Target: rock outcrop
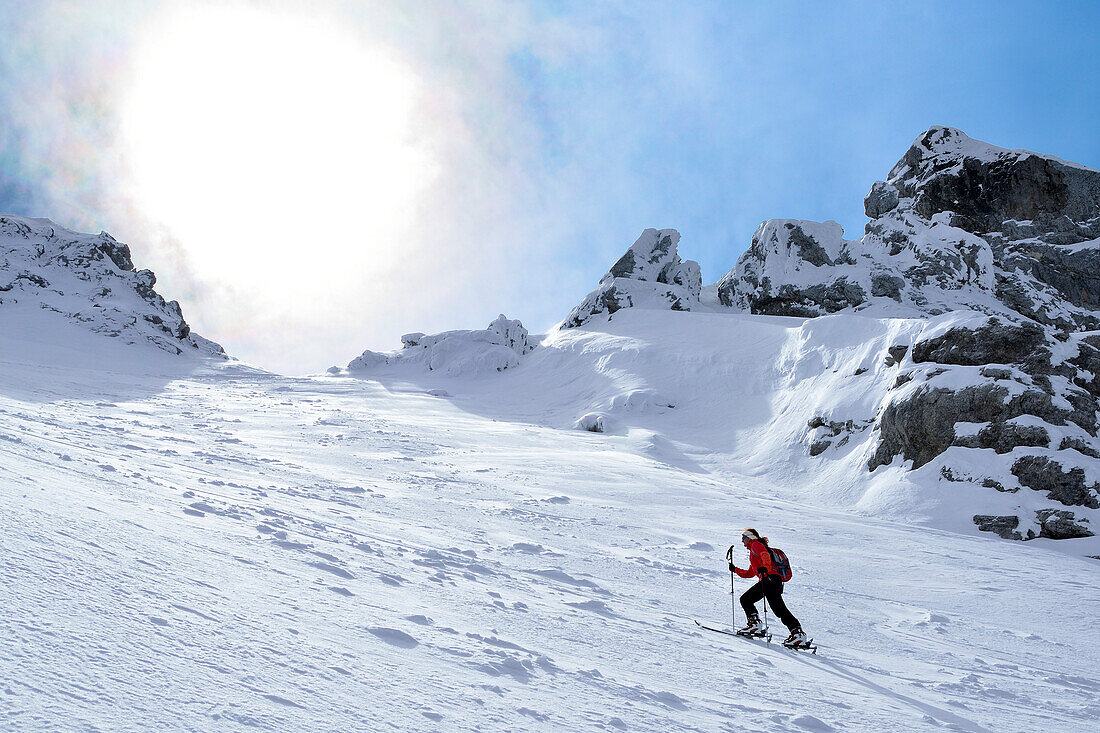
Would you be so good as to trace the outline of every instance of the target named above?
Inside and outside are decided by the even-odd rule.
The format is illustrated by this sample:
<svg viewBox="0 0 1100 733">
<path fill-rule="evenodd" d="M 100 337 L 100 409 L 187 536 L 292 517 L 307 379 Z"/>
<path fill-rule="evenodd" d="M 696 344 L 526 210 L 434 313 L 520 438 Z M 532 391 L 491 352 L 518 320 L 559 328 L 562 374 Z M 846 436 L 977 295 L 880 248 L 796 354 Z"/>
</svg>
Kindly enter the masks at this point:
<svg viewBox="0 0 1100 733">
<path fill-rule="evenodd" d="M 699 265 L 693 261 L 681 261 L 676 249 L 681 235 L 674 229 L 657 230 L 645 229 L 638 239 L 611 268 L 601 280 L 598 288 L 587 295 L 583 301 L 573 309 L 562 324 L 566 328 L 581 326 L 592 318 L 603 314 L 610 315 L 623 308 L 655 308 L 688 311 L 698 307 L 701 288 L 701 275 Z"/>
<path fill-rule="evenodd" d="M 135 270 L 129 248 L 103 232 L 96 236 L 76 233 L 58 226 L 49 220 L 0 215 L 0 308 L 22 306 L 39 307 L 95 332 L 132 344 L 149 344 L 173 354 L 191 353 L 226 358 L 220 346 L 191 332 L 177 301 L 167 301 L 153 289 L 157 280 L 151 270 Z"/>
<path fill-rule="evenodd" d="M 393 352 L 383 353 L 367 350 L 347 365 L 349 372 L 360 374 L 375 372 L 384 367 L 412 367 L 453 376 L 493 373 L 517 366 L 521 358 L 536 347 L 528 339 L 528 332 L 519 320 L 511 320 L 502 314 L 484 330 L 457 330 L 428 335 L 417 332 L 402 336 L 403 349 Z"/>
<path fill-rule="evenodd" d="M 894 345 L 884 356 L 886 366 L 907 365 L 898 371 L 873 425 L 880 439 L 866 466 L 873 471 L 900 458 L 913 470 L 937 460 L 943 475 L 1013 492 L 1028 489 L 1052 502 L 1037 511 L 1022 501 L 1019 516 L 976 515 L 978 528 L 1015 539 L 1076 537 L 1091 534 L 1081 510 L 1099 507 L 1097 418 L 1100 405 L 1100 247 L 1100 172 L 1049 156 L 987 145 L 951 128 L 933 127 L 917 138 L 885 180 L 874 183 L 863 204 L 870 220 L 861 238 L 847 241 L 837 223 L 771 219 L 759 227 L 747 252 L 717 284 L 718 298 L 723 305 L 759 314 L 813 317 L 844 311 L 930 319 L 924 334 L 913 343 Z M 988 451 L 1009 461 L 999 479 L 954 464 L 971 461 L 957 450 Z M 825 454 L 827 443 L 815 432 L 808 441 L 812 455 Z M 974 314 L 967 320 L 953 317 L 962 310 Z"/>
</svg>

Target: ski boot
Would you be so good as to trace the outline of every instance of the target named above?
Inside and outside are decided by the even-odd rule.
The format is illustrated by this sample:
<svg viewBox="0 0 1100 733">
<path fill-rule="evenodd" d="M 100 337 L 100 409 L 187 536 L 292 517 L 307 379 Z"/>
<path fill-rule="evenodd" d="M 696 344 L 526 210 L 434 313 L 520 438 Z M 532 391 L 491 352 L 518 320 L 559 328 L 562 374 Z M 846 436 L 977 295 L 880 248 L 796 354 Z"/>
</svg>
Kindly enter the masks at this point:
<svg viewBox="0 0 1100 733">
<path fill-rule="evenodd" d="M 786 639 L 782 642 L 785 647 L 792 649 L 802 649 L 816 651 L 816 647 L 812 646 L 812 640 L 808 638 L 801 628 L 795 628 Z"/>
<path fill-rule="evenodd" d="M 767 630 L 758 616 L 749 617 L 747 625 L 736 631 L 737 635 L 755 638 L 761 638 L 767 636 Z"/>
</svg>

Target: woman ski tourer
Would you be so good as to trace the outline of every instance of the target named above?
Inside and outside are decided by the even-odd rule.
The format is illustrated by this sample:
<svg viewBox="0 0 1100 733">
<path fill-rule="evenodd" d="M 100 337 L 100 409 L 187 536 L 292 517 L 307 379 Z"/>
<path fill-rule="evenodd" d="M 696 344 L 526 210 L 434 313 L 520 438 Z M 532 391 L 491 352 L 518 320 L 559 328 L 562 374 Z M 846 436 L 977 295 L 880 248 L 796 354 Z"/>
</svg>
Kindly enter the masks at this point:
<svg viewBox="0 0 1100 733">
<path fill-rule="evenodd" d="M 758 615 L 755 604 L 763 598 L 769 603 L 780 619 L 789 630 L 791 635 L 782 643 L 789 646 L 799 646 L 807 643 L 807 638 L 797 619 L 789 610 L 783 600 L 784 573 L 789 580 L 789 569 L 784 556 L 779 557 L 786 567 L 778 568 L 768 545 L 768 540 L 752 528 L 746 528 L 742 534 L 742 542 L 749 552 L 751 566 L 747 569 L 737 568 L 732 559 L 734 546 L 730 547 L 727 555 L 730 571 L 743 578 L 758 578 L 758 582 L 740 597 L 740 602 L 746 613 L 748 624 L 737 632 L 744 635 L 764 634 L 765 628 Z"/>
</svg>

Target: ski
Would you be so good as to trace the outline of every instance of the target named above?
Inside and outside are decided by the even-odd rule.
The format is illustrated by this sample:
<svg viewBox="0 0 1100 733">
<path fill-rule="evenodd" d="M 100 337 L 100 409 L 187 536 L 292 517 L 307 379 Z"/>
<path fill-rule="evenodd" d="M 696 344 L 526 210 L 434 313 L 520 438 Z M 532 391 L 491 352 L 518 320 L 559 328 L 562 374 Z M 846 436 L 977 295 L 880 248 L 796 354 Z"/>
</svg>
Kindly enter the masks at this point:
<svg viewBox="0 0 1100 733">
<path fill-rule="evenodd" d="M 705 625 L 695 619 L 695 623 L 701 628 L 711 631 L 737 637 L 748 639 L 762 639 L 770 643 L 771 639 L 771 634 L 747 634 L 713 627 Z"/>
</svg>

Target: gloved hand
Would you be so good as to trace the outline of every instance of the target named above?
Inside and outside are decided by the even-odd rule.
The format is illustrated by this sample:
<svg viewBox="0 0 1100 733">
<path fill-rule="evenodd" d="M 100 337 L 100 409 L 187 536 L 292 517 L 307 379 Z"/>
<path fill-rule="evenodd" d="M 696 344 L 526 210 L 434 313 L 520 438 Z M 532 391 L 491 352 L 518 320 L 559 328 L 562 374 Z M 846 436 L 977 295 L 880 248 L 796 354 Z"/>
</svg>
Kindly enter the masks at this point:
<svg viewBox="0 0 1100 733">
<path fill-rule="evenodd" d="M 729 569 L 731 573 L 736 572 L 737 570 L 736 566 L 731 562 L 729 564 Z"/>
</svg>

